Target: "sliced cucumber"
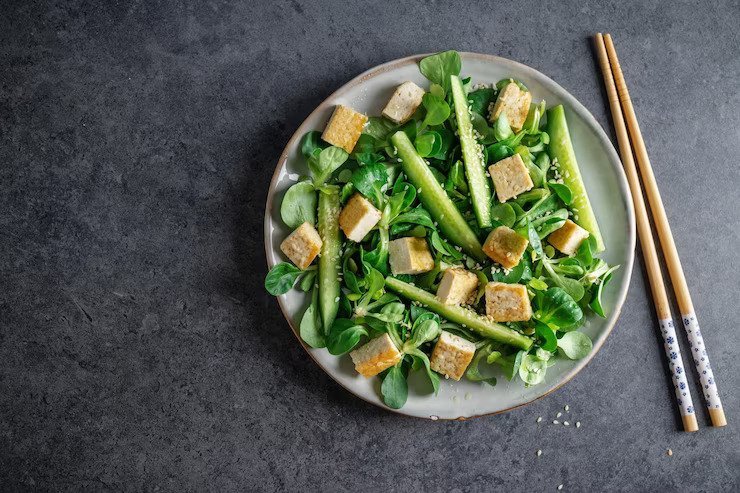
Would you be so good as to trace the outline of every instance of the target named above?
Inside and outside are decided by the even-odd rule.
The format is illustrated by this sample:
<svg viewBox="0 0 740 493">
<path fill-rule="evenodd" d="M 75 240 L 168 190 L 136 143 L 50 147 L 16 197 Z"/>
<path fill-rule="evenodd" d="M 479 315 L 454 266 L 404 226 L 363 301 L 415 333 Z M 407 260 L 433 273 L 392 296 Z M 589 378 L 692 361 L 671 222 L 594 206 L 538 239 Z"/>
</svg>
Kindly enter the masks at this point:
<svg viewBox="0 0 740 493">
<path fill-rule="evenodd" d="M 451 321 L 462 325 L 485 337 L 526 350 L 530 348 L 533 343 L 531 339 L 508 327 L 491 321 L 487 318 L 477 314 L 473 311 L 458 305 L 448 305 L 443 303 L 433 294 L 392 277 L 387 277 L 385 283 L 388 288 L 403 297 L 420 303 L 428 309 Z"/>
<path fill-rule="evenodd" d="M 402 131 L 398 131 L 390 138 L 402 161 L 402 168 L 411 182 L 418 189 L 418 197 L 422 204 L 438 224 L 440 229 L 449 240 L 477 260 L 482 262 L 487 258 L 478 239 L 457 208 L 437 180 L 429 167 L 424 160 L 418 153 L 406 134 Z"/>
<path fill-rule="evenodd" d="M 557 159 L 563 181 L 573 192 L 573 199 L 571 205 L 574 211 L 573 221 L 588 231 L 595 239 L 597 252 L 603 251 L 605 247 L 601 233 L 587 194 L 579 169 L 569 133 L 563 106 L 559 105 L 547 110 L 547 132 L 550 138 L 549 153 L 552 160 Z"/>
<path fill-rule="evenodd" d="M 340 209 L 339 191 L 337 187 L 324 187 L 319 193 L 318 208 L 318 231 L 322 241 L 321 253 L 318 264 L 319 307 L 324 327 L 324 333 L 328 332 L 337 314 L 339 305 L 340 284 L 338 279 L 340 267 L 340 251 L 341 243 L 338 220 Z"/>
<path fill-rule="evenodd" d="M 468 102 L 463 85 L 459 77 L 451 74 L 451 86 L 454 106 L 463 159 L 474 211 L 480 228 L 488 228 L 492 227 L 491 212 L 491 201 L 492 197 L 489 182 L 486 176 L 482 150 L 473 133 L 473 127 L 468 109 Z"/>
</svg>

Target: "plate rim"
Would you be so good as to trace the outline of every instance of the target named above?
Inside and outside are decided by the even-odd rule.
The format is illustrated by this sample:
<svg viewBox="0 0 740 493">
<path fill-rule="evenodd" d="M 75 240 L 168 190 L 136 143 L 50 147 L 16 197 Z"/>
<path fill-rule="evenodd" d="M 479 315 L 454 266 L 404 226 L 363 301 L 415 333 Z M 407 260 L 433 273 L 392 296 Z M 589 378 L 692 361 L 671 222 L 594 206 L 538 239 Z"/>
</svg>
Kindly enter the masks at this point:
<svg viewBox="0 0 740 493">
<path fill-rule="evenodd" d="M 615 169 L 618 179 L 620 191 L 627 205 L 627 230 L 628 256 L 625 265 L 625 281 L 619 292 L 613 313 L 607 321 L 606 331 L 594 341 L 593 350 L 587 359 L 581 360 L 563 376 L 562 380 L 543 393 L 522 403 L 492 412 L 452 418 L 435 418 L 440 421 L 460 421 L 505 413 L 530 404 L 558 390 L 569 382 L 589 364 L 600 351 L 615 326 L 627 297 L 634 264 L 636 241 L 636 227 L 633 201 L 621 160 L 612 142 L 600 124 L 587 108 L 565 89 L 552 79 L 536 69 L 517 61 L 494 55 L 473 52 L 459 51 L 462 60 L 473 58 L 511 66 L 550 86 L 571 110 L 588 122 L 607 151 L 610 165 Z M 334 100 L 352 88 L 383 73 L 411 63 L 417 64 L 419 60 L 435 53 L 424 53 L 398 58 L 373 67 L 361 73 L 331 93 L 304 118 L 284 147 L 277 161 L 269 186 L 264 210 L 263 229 L 266 262 L 269 271 L 274 265 L 269 258 L 274 250 L 270 228 L 270 209 L 275 197 L 277 182 L 282 164 L 287 161 L 289 152 L 309 129 L 308 122 L 318 113 L 325 110 Z M 433 420 L 432 416 L 420 416 L 403 412 L 403 408 L 393 409 L 380 403 L 374 402 L 359 394 L 341 382 L 322 366 L 312 353 L 311 348 L 301 338 L 298 329 L 287 312 L 283 299 L 284 295 L 276 296 L 281 312 L 299 343 L 317 366 L 336 383 L 356 397 L 376 407 L 405 417 Z"/>
</svg>

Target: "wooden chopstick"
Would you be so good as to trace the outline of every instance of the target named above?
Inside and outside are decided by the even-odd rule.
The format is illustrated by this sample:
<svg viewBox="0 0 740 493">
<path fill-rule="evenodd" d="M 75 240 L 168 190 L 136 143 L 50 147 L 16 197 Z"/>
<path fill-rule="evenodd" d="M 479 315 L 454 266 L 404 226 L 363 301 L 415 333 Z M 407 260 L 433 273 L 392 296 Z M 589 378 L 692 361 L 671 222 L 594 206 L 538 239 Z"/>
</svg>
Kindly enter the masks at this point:
<svg viewBox="0 0 740 493">
<path fill-rule="evenodd" d="M 595 36 L 596 51 L 604 80 L 609 101 L 621 157 L 634 202 L 638 233 L 650 286 L 664 344 L 664 348 L 669 364 L 685 432 L 698 431 L 698 425 L 682 359 L 671 314 L 663 277 L 637 172 L 630 145 L 629 139 L 602 35 L 600 33 Z M 682 371 L 675 371 L 678 367 Z"/>
<path fill-rule="evenodd" d="M 603 40 L 616 87 L 616 92 L 623 111 L 637 162 L 663 253 L 682 316 L 682 320 L 689 342 L 693 359 L 703 388 L 703 393 L 713 426 L 726 426 L 726 420 L 709 360 L 698 323 L 689 291 L 667 217 L 633 107 L 611 36 L 606 34 Z"/>
</svg>

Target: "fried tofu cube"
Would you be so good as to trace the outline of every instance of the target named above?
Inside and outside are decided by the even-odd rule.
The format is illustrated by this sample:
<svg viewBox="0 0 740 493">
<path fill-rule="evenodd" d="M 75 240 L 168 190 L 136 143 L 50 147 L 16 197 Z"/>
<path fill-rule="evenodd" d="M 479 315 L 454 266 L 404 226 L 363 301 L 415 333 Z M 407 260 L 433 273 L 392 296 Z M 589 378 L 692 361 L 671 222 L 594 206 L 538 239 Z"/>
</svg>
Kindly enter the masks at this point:
<svg viewBox="0 0 740 493">
<path fill-rule="evenodd" d="M 316 229 L 308 222 L 305 222 L 297 228 L 281 243 L 280 248 L 283 253 L 298 267 L 303 270 L 309 266 L 320 252 L 322 245 L 322 241 Z"/>
<path fill-rule="evenodd" d="M 500 226 L 492 230 L 489 234 L 483 246 L 483 250 L 487 256 L 507 269 L 510 269 L 518 265 L 525 251 L 528 244 L 528 240 L 517 233 L 512 229 L 505 226 Z"/>
<path fill-rule="evenodd" d="M 509 284 L 498 282 L 491 282 L 486 285 L 485 293 L 486 299 L 486 313 L 493 321 L 500 322 L 527 321 L 532 317 L 532 309 L 526 286 L 519 284 Z"/>
<path fill-rule="evenodd" d="M 527 168 L 519 154 L 515 154 L 495 163 L 489 167 L 489 173 L 493 181 L 496 195 L 500 202 L 506 202 L 509 198 L 514 198 L 520 194 L 533 188 L 534 185 L 532 181 Z"/>
<path fill-rule="evenodd" d="M 547 239 L 550 244 L 566 255 L 574 255 L 583 241 L 588 238 L 589 232 L 570 220 L 566 220 L 562 227 L 551 233 Z"/>
<path fill-rule="evenodd" d="M 408 121 L 413 115 L 422 102 L 422 98 L 426 91 L 408 80 L 397 87 L 395 91 L 383 110 L 381 115 L 398 124 L 402 124 Z"/>
<path fill-rule="evenodd" d="M 506 116 L 511 128 L 515 132 L 519 132 L 522 128 L 526 120 L 529 110 L 532 98 L 531 92 L 522 90 L 515 82 L 509 82 L 501 91 L 498 96 L 490 115 L 490 121 L 493 123 L 503 112 Z"/>
<path fill-rule="evenodd" d="M 437 291 L 437 296 L 444 304 L 455 305 L 468 304 L 475 300 L 478 286 L 478 278 L 474 273 L 458 268 L 450 268 L 445 271 Z"/>
<path fill-rule="evenodd" d="M 337 105 L 322 135 L 322 139 L 332 145 L 342 148 L 350 154 L 353 150 L 368 119 L 366 116 L 344 105 Z"/>
<path fill-rule="evenodd" d="M 395 365 L 402 359 L 403 355 L 395 345 L 387 333 L 381 336 L 371 340 L 359 348 L 351 352 L 350 356 L 355 366 L 357 372 L 366 377 L 371 377 Z"/>
<path fill-rule="evenodd" d="M 463 338 L 446 331 L 442 331 L 438 340 L 433 350 L 430 362 L 431 369 L 446 376 L 455 380 L 460 380 L 475 354 L 476 348 L 475 344 Z"/>
<path fill-rule="evenodd" d="M 339 226 L 348 238 L 353 241 L 359 243 L 373 228 L 381 220 L 381 212 L 370 203 L 365 197 L 356 192 L 348 201 L 342 210 L 339 216 Z"/>
<path fill-rule="evenodd" d="M 434 268 L 434 260 L 429 249 L 425 238 L 409 237 L 405 237 L 394 240 L 389 243 L 389 251 L 391 271 L 394 275 L 403 274 L 418 274 L 430 271 Z"/>
</svg>

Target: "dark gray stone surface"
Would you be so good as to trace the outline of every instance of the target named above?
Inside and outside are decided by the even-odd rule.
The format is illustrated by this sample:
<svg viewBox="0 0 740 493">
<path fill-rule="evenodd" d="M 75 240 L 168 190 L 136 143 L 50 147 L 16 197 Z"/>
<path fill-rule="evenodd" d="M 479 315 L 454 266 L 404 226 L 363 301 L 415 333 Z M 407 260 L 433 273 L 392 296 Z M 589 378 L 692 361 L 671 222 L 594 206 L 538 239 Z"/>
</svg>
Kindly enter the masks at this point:
<svg viewBox="0 0 740 493">
<path fill-rule="evenodd" d="M 0 488 L 83 490 L 446 491 L 539 490 L 643 490 L 738 491 L 740 471 L 738 297 L 740 106 L 739 4 L 735 2 L 492 2 L 488 4 L 274 1 L 154 1 L 123 2 L 3 1 L 0 24 Z M 639 256 L 624 312 L 606 346 L 578 377 L 553 395 L 511 413 L 464 422 L 434 422 L 400 417 L 362 402 L 338 387 L 307 358 L 261 284 L 266 270 L 262 242 L 262 218 L 267 185 L 280 150 L 308 112 L 339 85 L 372 66 L 401 56 L 450 48 L 496 54 L 526 63 L 554 78 L 589 108 L 611 135 L 611 126 L 588 36 L 600 29 L 614 34 L 690 283 L 730 425 L 713 430 L 702 409 L 700 433 L 682 434 Z M 534 423 L 539 415 L 549 422 L 567 403 L 580 429 Z"/>
</svg>

